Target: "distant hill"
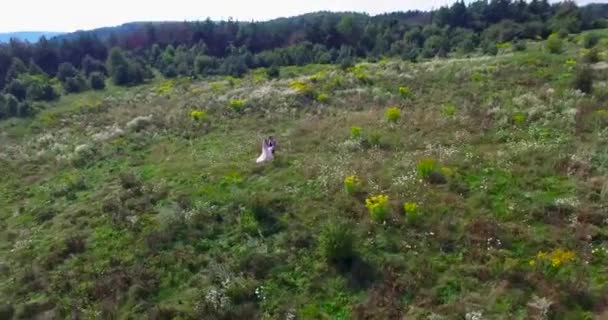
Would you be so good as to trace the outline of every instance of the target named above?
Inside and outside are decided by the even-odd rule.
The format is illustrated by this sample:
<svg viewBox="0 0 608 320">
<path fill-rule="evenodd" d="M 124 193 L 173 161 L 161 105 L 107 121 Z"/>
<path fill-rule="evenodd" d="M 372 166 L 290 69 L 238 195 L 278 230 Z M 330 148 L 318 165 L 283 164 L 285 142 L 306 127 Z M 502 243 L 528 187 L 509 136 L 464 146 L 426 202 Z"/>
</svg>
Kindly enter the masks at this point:
<svg viewBox="0 0 608 320">
<path fill-rule="evenodd" d="M 33 42 L 37 42 L 42 35 L 48 38 L 64 34 L 65 33 L 59 32 L 37 31 L 25 31 L 23 32 L 0 33 L 0 42 L 8 42 L 11 38 L 15 38 L 19 39 L 23 41 Z"/>
</svg>

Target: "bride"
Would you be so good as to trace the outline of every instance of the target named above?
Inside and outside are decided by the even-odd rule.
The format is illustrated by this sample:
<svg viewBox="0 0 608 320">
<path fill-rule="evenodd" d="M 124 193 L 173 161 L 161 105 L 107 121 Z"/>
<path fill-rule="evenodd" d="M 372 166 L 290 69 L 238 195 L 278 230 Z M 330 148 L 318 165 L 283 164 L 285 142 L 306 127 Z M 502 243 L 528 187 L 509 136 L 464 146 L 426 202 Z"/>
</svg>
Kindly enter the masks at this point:
<svg viewBox="0 0 608 320">
<path fill-rule="evenodd" d="M 276 141 L 272 136 L 269 137 L 263 140 L 262 149 L 262 154 L 257 158 L 256 163 L 260 163 L 273 160 L 276 147 L 277 146 Z"/>
</svg>

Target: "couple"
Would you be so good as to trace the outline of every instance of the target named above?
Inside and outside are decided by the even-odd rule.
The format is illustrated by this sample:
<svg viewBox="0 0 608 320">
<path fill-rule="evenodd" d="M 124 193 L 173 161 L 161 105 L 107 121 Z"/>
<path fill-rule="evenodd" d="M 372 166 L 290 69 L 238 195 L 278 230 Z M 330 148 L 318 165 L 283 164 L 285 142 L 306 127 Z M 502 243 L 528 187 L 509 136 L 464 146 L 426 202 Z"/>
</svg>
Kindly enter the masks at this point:
<svg viewBox="0 0 608 320">
<path fill-rule="evenodd" d="M 256 163 L 260 163 L 273 160 L 275 151 L 277 144 L 275 139 L 271 136 L 269 136 L 269 137 L 263 140 L 262 149 L 262 154 L 257 158 Z"/>
</svg>

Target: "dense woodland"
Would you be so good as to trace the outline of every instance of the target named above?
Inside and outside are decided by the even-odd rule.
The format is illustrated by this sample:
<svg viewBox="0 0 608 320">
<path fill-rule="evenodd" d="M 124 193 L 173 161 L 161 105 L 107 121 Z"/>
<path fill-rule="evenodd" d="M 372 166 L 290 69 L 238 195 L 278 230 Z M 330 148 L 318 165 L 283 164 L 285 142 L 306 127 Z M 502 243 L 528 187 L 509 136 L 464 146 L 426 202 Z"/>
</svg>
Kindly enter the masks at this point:
<svg viewBox="0 0 608 320">
<path fill-rule="evenodd" d="M 32 102 L 55 100 L 62 93 L 73 93 L 91 89 L 102 90 L 107 76 L 117 85 L 134 85 L 153 77 L 157 69 L 165 77 L 223 75 L 241 76 L 250 68 L 266 67 L 270 76 L 277 73 L 277 66 L 338 63 L 347 68 L 358 58 L 374 59 L 384 56 L 398 56 L 411 61 L 456 53 L 465 55 L 477 51 L 495 55 L 499 44 L 512 41 L 517 45 L 521 40 L 544 38 L 553 33 L 563 36 L 584 30 L 608 26 L 608 4 L 595 4 L 579 7 L 572 1 L 550 4 L 546 0 L 520 1 L 504 0 L 479 0 L 466 5 L 460 1 L 432 12 L 410 11 L 371 16 L 358 13 L 337 13 L 321 12 L 263 22 L 212 21 L 148 23 L 133 23 L 114 28 L 106 28 L 70 34 L 49 39 L 42 38 L 35 44 L 14 40 L 0 46 L 0 88 L 4 93 L 0 98 L 0 118 L 12 116 L 28 116 L 34 108 Z"/>
</svg>

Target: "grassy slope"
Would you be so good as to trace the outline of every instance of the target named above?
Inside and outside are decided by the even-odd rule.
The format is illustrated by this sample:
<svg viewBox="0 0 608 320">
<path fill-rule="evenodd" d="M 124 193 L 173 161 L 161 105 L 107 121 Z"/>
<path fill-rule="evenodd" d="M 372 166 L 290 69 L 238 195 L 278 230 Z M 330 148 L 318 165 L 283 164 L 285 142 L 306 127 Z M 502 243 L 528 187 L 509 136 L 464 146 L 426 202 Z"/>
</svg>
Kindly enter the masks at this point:
<svg viewBox="0 0 608 320">
<path fill-rule="evenodd" d="M 606 298 L 606 221 L 608 153 L 605 113 L 605 75 L 597 71 L 596 94 L 586 96 L 569 89 L 573 68 L 565 64 L 568 58 L 578 59 L 580 47 L 572 41 L 563 55 L 544 54 L 537 43 L 524 52 L 506 53 L 495 57 L 437 60 L 415 64 L 392 60 L 360 65 L 347 73 L 330 66 L 282 68 L 282 79 L 269 80 L 257 71 L 242 79 L 160 81 L 140 87 L 69 96 L 32 120 L 0 122 L 0 176 L 0 300 L 4 311 L 15 308 L 16 317 L 29 318 L 36 314 L 88 318 L 289 318 L 315 319 L 464 317 L 478 311 L 489 319 L 527 319 L 541 316 L 540 297 L 550 300 L 549 316 L 561 319 L 603 314 Z M 339 265 L 326 262 L 319 249 L 319 234 L 328 224 L 347 223 L 355 235 L 356 258 Z M 363 203 L 366 195 L 389 194 L 392 214 L 385 223 L 373 223 Z M 430 184 L 418 177 L 416 163 L 430 157 L 450 172 L 445 185 Z M 151 113 L 152 125 L 103 141 L 94 141 L 94 135 Z M 262 136 L 273 134 L 280 143 L 277 160 L 263 167 L 254 163 Z M 559 248 L 574 251 L 576 258 L 557 267 L 530 264 L 539 251 L 550 252 Z M 296 78 L 330 99 L 322 103 L 296 92 L 289 85 Z M 354 173 L 362 180 L 363 193 L 351 196 L 344 192 L 343 179 Z M 423 217 L 416 225 L 404 218 L 402 206 L 405 201 L 418 203 Z M 384 110 L 391 105 L 401 108 L 401 119 L 393 125 L 384 121 Z M 351 125 L 363 127 L 364 143 L 349 139 Z M 190 121 L 190 110 L 207 109 L 207 121 Z M 228 107 L 230 99 L 246 99 L 246 108 L 238 113 Z M 399 97 L 399 86 L 411 86 L 413 97 Z M 74 152 L 76 146 L 85 144 L 84 151 Z"/>
</svg>

